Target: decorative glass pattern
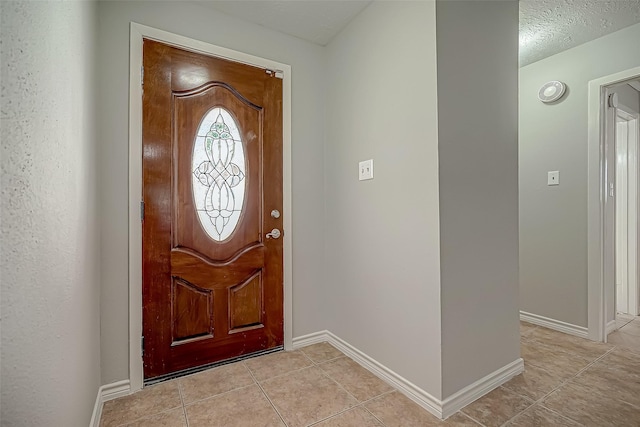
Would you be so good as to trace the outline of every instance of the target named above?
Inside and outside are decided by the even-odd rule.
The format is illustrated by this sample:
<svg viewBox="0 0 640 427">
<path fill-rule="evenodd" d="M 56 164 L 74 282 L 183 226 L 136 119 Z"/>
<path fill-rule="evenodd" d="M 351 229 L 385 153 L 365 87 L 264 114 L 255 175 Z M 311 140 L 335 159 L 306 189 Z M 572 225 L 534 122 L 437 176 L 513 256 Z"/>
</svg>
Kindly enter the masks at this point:
<svg viewBox="0 0 640 427">
<path fill-rule="evenodd" d="M 207 234 L 215 241 L 222 241 L 228 238 L 234 231 L 239 221 L 244 203 L 246 170 L 244 150 L 237 124 L 228 111 L 221 107 L 217 107 L 210 110 L 204 117 L 198 129 L 193 149 L 192 162 L 193 175 L 192 188 L 195 206 L 200 223 Z"/>
</svg>

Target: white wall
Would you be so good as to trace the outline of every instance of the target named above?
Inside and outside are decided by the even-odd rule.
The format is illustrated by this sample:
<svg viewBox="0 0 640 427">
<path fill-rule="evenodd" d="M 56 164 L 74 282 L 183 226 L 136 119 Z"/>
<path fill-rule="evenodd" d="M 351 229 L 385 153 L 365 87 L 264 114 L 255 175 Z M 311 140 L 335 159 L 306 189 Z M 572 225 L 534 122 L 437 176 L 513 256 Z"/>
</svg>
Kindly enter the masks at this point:
<svg viewBox="0 0 640 427">
<path fill-rule="evenodd" d="M 326 271 L 324 315 L 332 332 L 436 397 L 441 397 L 439 240 L 438 235 L 438 168 L 436 98 L 435 2 L 374 2 L 351 22 L 328 46 L 326 122 L 319 125 L 325 128 Z M 374 180 L 358 182 L 358 161 L 374 159 Z"/>
<path fill-rule="evenodd" d="M 513 279 L 517 271 L 517 210 L 515 191 L 515 105 L 507 104 L 507 120 L 489 112 L 483 117 L 497 127 L 481 141 L 499 154 L 495 162 L 508 162 L 504 174 L 513 178 L 498 182 L 495 194 L 480 205 L 488 213 L 500 212 L 501 217 L 478 225 L 490 224 L 499 236 L 493 239 L 494 253 L 476 292 L 463 298 L 476 304 L 478 295 L 497 300 L 471 309 L 464 323 L 460 323 L 461 313 L 446 301 L 448 327 L 441 324 L 437 108 L 435 2 L 374 2 L 324 49 L 232 18 L 200 5 L 188 3 L 100 2 L 100 98 L 102 226 L 102 379 L 104 384 L 128 377 L 127 316 L 127 145 L 128 23 L 133 21 L 293 65 L 294 337 L 326 328 L 438 398 L 442 397 L 441 330 L 450 331 L 450 336 L 470 322 L 485 326 L 497 322 L 500 326 L 479 334 L 494 346 L 474 369 L 466 357 L 454 356 L 448 370 L 464 367 L 446 383 L 448 392 L 517 359 L 517 288 Z M 491 35 L 503 37 L 517 27 L 517 19 L 509 15 L 515 8 L 511 5 L 498 12 L 500 25 Z M 362 182 L 357 181 L 357 161 L 370 158 L 375 160 L 375 180 Z M 511 41 L 497 44 L 507 52 L 489 59 L 478 58 L 486 67 L 496 58 L 501 65 L 515 58 L 515 32 Z M 456 295 L 468 284 L 452 278 L 450 296 Z M 498 259 L 507 266 L 503 272 L 488 273 Z M 491 80 L 505 75 L 513 84 L 516 75 L 507 68 Z M 482 101 L 483 91 L 472 92 L 473 106 Z M 450 352 L 463 347 L 462 339 L 451 341 Z M 480 232 L 473 239 L 476 249 L 485 235 Z M 472 274 L 475 263 L 470 263 L 464 274 Z M 443 187 L 454 196 L 456 186 Z M 494 183 L 492 174 L 482 182 Z"/>
<path fill-rule="evenodd" d="M 2 137 L 2 173 L 1 216 L 2 254 L 0 268 L 2 278 L 1 413 L 3 426 L 79 426 L 88 425 L 100 382 L 98 227 L 96 163 L 96 129 L 94 123 L 94 107 L 95 2 L 4 2 L 0 3 L 2 82 L 1 133 Z"/>
<path fill-rule="evenodd" d="M 439 180 L 442 317 L 442 380 L 443 396 L 447 397 L 485 376 L 519 359 L 518 299 L 518 168 L 517 101 L 518 93 L 518 3 L 514 1 L 437 1 L 438 121 Z"/>
<path fill-rule="evenodd" d="M 323 48 L 252 24 L 234 19 L 205 6 L 188 2 L 161 2 L 111 1 L 99 3 L 99 83 L 100 173 L 102 261 L 101 275 L 102 283 L 101 305 L 102 315 L 102 383 L 109 383 L 128 378 L 128 177 L 128 121 L 129 21 L 135 22 L 291 65 L 292 76 L 293 235 L 294 337 L 325 329 L 324 274 L 323 192 L 324 88 L 325 57 Z"/>
<path fill-rule="evenodd" d="M 640 38 L 640 23 L 526 66 L 520 69 L 519 171 L 520 191 L 520 289 L 521 310 L 583 327 L 587 326 L 587 104 L 588 81 L 635 67 L 640 66 L 640 50 L 637 45 Z M 560 102 L 544 105 L 536 98 L 540 86 L 550 80 L 559 80 L 567 83 L 568 91 Z M 547 171 L 560 170 L 560 186 L 546 186 Z"/>
</svg>

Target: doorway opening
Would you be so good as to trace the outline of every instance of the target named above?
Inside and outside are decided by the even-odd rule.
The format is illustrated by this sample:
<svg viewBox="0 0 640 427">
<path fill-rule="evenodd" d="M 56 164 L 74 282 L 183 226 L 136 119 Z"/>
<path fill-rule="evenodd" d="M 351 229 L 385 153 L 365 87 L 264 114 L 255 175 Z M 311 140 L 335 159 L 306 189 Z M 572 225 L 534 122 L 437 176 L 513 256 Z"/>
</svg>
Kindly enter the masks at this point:
<svg viewBox="0 0 640 427">
<path fill-rule="evenodd" d="M 589 85 L 588 198 L 588 337 L 593 340 L 606 342 L 608 334 L 616 329 L 616 309 L 637 313 L 639 307 L 638 286 L 638 212 L 638 112 L 640 108 L 640 66 L 625 71 L 591 81 Z"/>
<path fill-rule="evenodd" d="M 606 135 L 615 151 L 615 204 L 615 229 L 614 233 L 615 281 L 613 290 L 606 284 L 605 292 L 612 295 L 613 306 L 610 310 L 604 309 L 607 317 L 606 341 L 623 347 L 637 347 L 640 341 L 636 331 L 640 323 L 640 308 L 638 275 L 638 244 L 640 240 L 638 232 L 638 188 L 640 184 L 638 172 L 640 165 L 638 158 L 640 127 L 640 79 L 633 79 L 608 88 L 608 107 L 610 111 L 607 116 Z M 606 309 L 612 305 L 607 304 Z"/>
<path fill-rule="evenodd" d="M 639 166 L 638 159 L 640 103 L 640 78 L 615 85 L 608 90 L 608 108 L 613 109 L 607 117 L 608 122 L 605 127 L 609 130 L 606 136 L 614 139 L 611 146 L 615 151 L 615 227 L 615 288 L 613 292 L 614 305 L 607 313 L 607 338 L 614 330 L 622 330 L 639 315 L 638 268 L 638 170 Z"/>
</svg>

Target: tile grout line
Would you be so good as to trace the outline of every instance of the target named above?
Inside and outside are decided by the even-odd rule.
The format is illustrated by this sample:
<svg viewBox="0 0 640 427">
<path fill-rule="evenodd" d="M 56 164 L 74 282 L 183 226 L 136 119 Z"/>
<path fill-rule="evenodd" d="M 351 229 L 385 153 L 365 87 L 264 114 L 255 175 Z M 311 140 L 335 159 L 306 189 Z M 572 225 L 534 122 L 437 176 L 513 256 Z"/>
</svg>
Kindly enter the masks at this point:
<svg viewBox="0 0 640 427">
<path fill-rule="evenodd" d="M 259 388 L 265 397 L 276 413 L 281 420 L 284 425 L 288 427 L 289 425 L 285 420 L 281 413 L 280 413 L 271 399 L 263 388 L 259 381 L 257 380 L 253 374 L 253 373 L 249 367 L 245 365 L 245 367 L 251 376 L 255 383 Z"/>
<path fill-rule="evenodd" d="M 299 351 L 303 354 L 310 360 L 312 364 L 318 367 L 323 364 L 327 363 L 343 358 L 348 357 L 347 355 L 343 353 L 336 349 L 338 351 L 342 354 L 341 355 L 336 357 L 321 361 L 316 361 L 309 356 L 305 351 L 304 353 L 304 348 L 300 348 Z"/>
<path fill-rule="evenodd" d="M 386 426 L 382 421 L 367 409 L 364 405 L 371 401 L 386 395 L 397 391 L 395 388 L 361 402 L 340 383 L 329 375 L 320 365 L 324 364 L 343 358 L 348 358 L 348 356 L 336 349 L 341 355 L 321 362 L 317 362 L 304 352 L 304 348 L 298 349 L 312 362 L 315 367 L 319 368 L 322 375 L 339 386 L 344 391 L 358 403 L 356 405 L 349 407 L 330 416 L 314 422 L 308 425 L 307 427 L 314 426 L 325 421 L 336 417 L 346 412 L 360 407 L 369 413 L 384 427 Z"/>
<path fill-rule="evenodd" d="M 317 421 L 307 425 L 309 426 L 314 425 L 339 415 L 352 409 L 356 407 L 360 406 L 359 400 L 352 394 L 344 388 L 344 386 L 328 375 L 319 365 L 312 361 L 316 368 L 320 369 L 320 374 L 329 380 L 333 382 L 358 404 L 349 407 L 330 416 Z"/>
<path fill-rule="evenodd" d="M 311 427 L 328 420 L 336 417 L 356 408 L 362 408 L 368 412 L 378 421 L 384 426 L 387 426 L 383 422 L 364 406 L 368 403 L 379 398 L 398 391 L 394 389 L 381 394 L 371 398 L 359 403 L 358 404 L 340 411 L 328 417 L 315 421 L 312 423 L 307 425 L 307 427 Z"/>
<path fill-rule="evenodd" d="M 345 409 L 338 412 L 329 416 L 316 421 L 314 421 L 311 423 L 306 425 L 305 427 L 310 427 L 315 426 L 321 423 L 326 421 L 337 417 L 353 409 L 360 407 L 360 405 L 356 405 Z"/>
<path fill-rule="evenodd" d="M 254 377 L 256 382 L 257 383 L 270 381 L 274 379 L 280 378 L 290 374 L 298 372 L 314 367 L 315 365 L 311 364 L 313 365 L 310 365 L 288 371 L 284 373 L 267 378 L 260 380 L 257 379 L 257 377 Z M 250 371 L 253 377 L 253 372 Z"/>
<path fill-rule="evenodd" d="M 539 406 L 557 415 L 562 418 L 570 421 L 581 426 L 585 426 L 583 424 L 553 409 L 549 408 L 545 406 L 540 403 Z"/>
<path fill-rule="evenodd" d="M 304 355 L 311 363 L 311 365 L 304 366 L 300 368 L 294 369 L 281 374 L 276 375 L 265 379 L 263 380 L 258 380 L 254 375 L 250 368 L 246 365 L 245 366 L 249 372 L 250 372 L 256 383 L 258 383 L 261 381 L 267 381 L 287 375 L 291 373 L 300 371 L 315 366 L 315 362 L 312 361 L 306 354 Z M 245 361 L 241 361 L 241 363 L 245 363 Z M 277 353 L 272 353 L 275 354 Z"/>
<path fill-rule="evenodd" d="M 320 362 L 313 362 L 318 366 L 332 362 L 336 361 L 337 360 L 345 358 L 350 358 L 348 359 L 353 360 L 346 355 L 342 355 L 334 358 L 328 359 L 324 361 Z"/>
<path fill-rule="evenodd" d="M 544 395 L 540 398 L 534 401 L 534 403 L 515 415 L 505 422 L 502 426 L 506 426 L 510 422 L 532 408 L 533 406 L 538 405 L 576 423 L 581 424 L 581 423 L 567 416 L 552 410 L 542 404 L 545 399 L 582 373 L 614 350 L 617 346 L 614 346 L 581 369 L 576 373 L 560 383 L 560 384 Z M 530 397 L 526 396 L 502 386 L 499 386 L 522 397 L 532 400 Z M 531 365 L 548 372 L 545 368 L 534 364 Z M 580 354 L 569 352 L 569 354 L 581 356 Z"/>
<path fill-rule="evenodd" d="M 396 392 L 402 395 L 404 395 L 394 387 L 391 387 L 391 390 L 372 397 L 351 407 L 325 418 L 308 425 L 307 427 L 314 426 L 325 421 L 336 417 L 344 413 L 357 408 L 362 408 L 368 413 L 384 427 L 387 425 L 368 409 L 365 405 L 372 401 L 392 393 Z M 345 389 L 343 385 L 329 375 L 320 365 L 325 364 L 343 358 L 353 359 L 349 358 L 346 354 L 342 353 L 342 355 L 337 357 L 320 362 L 316 362 L 307 355 L 311 359 L 315 366 L 319 367 L 327 378 L 334 382 L 357 401 L 359 400 L 347 390 Z M 486 427 L 484 424 L 469 416 L 461 411 L 457 412 L 477 423 L 482 427 Z M 299 349 L 304 353 L 304 348 Z"/>
<path fill-rule="evenodd" d="M 203 402 L 207 400 L 209 400 L 220 397 L 227 394 L 250 387 L 257 384 L 253 383 L 255 384 L 251 384 L 242 386 L 216 394 L 192 401 L 186 404 L 185 403 L 185 408 L 188 406 L 192 406 L 195 404 Z"/>
<path fill-rule="evenodd" d="M 154 413 L 150 415 L 146 415 L 132 420 L 126 421 L 126 422 L 114 425 L 113 427 L 124 427 L 131 426 L 131 425 L 140 421 L 150 419 L 159 415 L 166 414 L 175 410 L 179 408 L 178 406 L 172 408 L 163 410 L 159 412 Z"/>
<path fill-rule="evenodd" d="M 576 379 L 583 373 L 588 370 L 601 361 L 607 356 L 617 350 L 628 351 L 635 354 L 636 352 L 621 345 L 609 343 L 612 347 L 611 348 L 591 362 L 572 376 L 562 382 L 556 387 L 536 401 L 536 404 L 549 411 L 565 419 L 567 419 L 577 424 L 583 425 L 580 422 L 568 416 L 548 407 L 543 404 L 545 399 L 570 382 Z M 625 400 L 622 401 L 633 407 L 637 408 L 639 407 Z M 632 322 L 632 320 L 616 330 L 620 332 L 622 328 Z M 534 364 L 536 366 L 544 370 L 544 368 Z M 576 354 L 578 353 L 568 352 L 571 354 Z"/>
<path fill-rule="evenodd" d="M 365 406 L 362 406 L 363 409 L 368 413 L 377 421 L 384 427 L 387 427 L 386 424 Z"/>
<path fill-rule="evenodd" d="M 550 392 L 541 398 L 542 399 L 565 384 L 572 379 L 578 376 L 584 371 L 603 358 L 618 347 L 614 345 L 604 353 L 585 365 L 585 367 L 581 369 L 564 381 Z M 531 362 L 526 362 L 548 373 L 550 373 L 545 367 Z M 560 350 L 572 356 L 586 357 L 580 354 L 568 351 Z M 536 400 L 537 403 L 540 399 Z"/>
<path fill-rule="evenodd" d="M 588 364 L 573 375 L 569 377 L 540 398 L 535 400 L 518 392 L 512 390 L 507 387 L 504 387 L 504 384 L 499 387 L 526 399 L 533 401 L 533 403 L 507 420 L 502 425 L 502 427 L 507 426 L 512 421 L 533 408 L 534 406 L 539 405 L 549 410 L 547 407 L 542 405 L 543 400 L 575 378 L 583 372 L 599 361 L 615 349 L 618 346 L 614 346 Z M 535 338 L 531 339 L 527 339 L 521 335 L 521 341 L 530 342 L 541 344 Z M 570 351 L 561 350 L 572 356 L 584 357 L 583 355 Z M 530 364 L 546 372 L 548 372 L 543 366 L 539 366 L 534 363 L 528 362 Z M 572 421 L 577 422 L 571 418 L 561 414 L 557 414 Z M 467 414 L 463 412 L 464 408 L 460 411 L 467 415 Z"/>
<path fill-rule="evenodd" d="M 589 368 L 601 359 L 603 358 L 617 349 L 625 351 L 628 351 L 635 354 L 635 352 L 629 350 L 624 347 L 620 347 L 617 345 L 613 345 L 613 347 L 599 358 L 593 362 L 593 363 L 586 367 L 583 371 Z M 636 408 L 640 409 L 640 406 L 636 405 L 625 400 L 620 399 L 622 400 L 621 401 L 635 408 Z M 574 378 L 578 376 L 582 371 L 580 371 Z M 597 393 L 600 394 L 602 393 Z"/>
<path fill-rule="evenodd" d="M 496 390 L 500 388 L 510 393 L 512 393 L 527 400 L 528 401 L 532 402 L 522 410 L 512 416 L 503 422 L 499 427 L 504 427 L 508 425 L 511 421 L 522 414 L 526 411 L 535 406 L 537 402 L 530 398 L 526 396 L 524 396 L 519 393 L 515 392 L 500 385 L 493 390 L 492 391 Z M 471 405 L 471 403 L 464 408 L 462 408 L 459 412 L 468 417 L 482 426 L 487 427 L 482 423 L 465 412 L 464 411 L 465 408 Z"/>
<path fill-rule="evenodd" d="M 349 360 L 353 360 L 345 354 L 338 350 L 342 355 L 320 362 L 313 361 L 307 354 L 307 358 L 311 359 L 315 366 L 319 368 L 324 376 L 334 382 L 349 395 L 359 402 L 358 404 L 343 410 L 326 418 L 317 421 L 307 426 L 308 427 L 314 426 L 325 421 L 336 417 L 348 411 L 358 408 L 362 408 L 367 412 L 384 427 L 387 425 L 368 409 L 365 405 L 374 400 L 395 392 L 401 393 L 394 387 L 391 387 L 391 390 L 380 394 L 361 402 L 341 384 L 330 376 L 320 365 L 325 364 L 343 358 L 348 358 Z M 306 354 L 303 347 L 299 350 Z"/>
<path fill-rule="evenodd" d="M 319 366 L 317 366 L 323 376 L 336 384 L 351 397 L 357 402 L 360 403 L 360 401 L 340 383 L 329 375 L 326 371 Z"/>
<path fill-rule="evenodd" d="M 388 391 L 368 399 L 360 403 L 358 406 L 365 405 L 373 401 L 395 392 L 396 392 L 404 396 L 401 392 L 395 389 L 393 389 Z"/>
<path fill-rule="evenodd" d="M 550 349 L 555 349 L 560 352 L 565 353 L 571 356 L 576 356 L 587 359 L 591 356 L 586 356 L 576 351 L 571 349 L 561 348 L 557 348 L 554 344 L 555 340 L 562 339 L 567 339 L 563 337 L 562 338 L 556 337 L 549 338 L 543 337 L 535 337 L 524 341 L 528 344 L 534 344 Z M 554 331 L 568 336 L 576 339 L 583 340 L 589 342 L 593 342 L 588 339 L 574 336 L 569 334 L 565 334 L 561 332 Z M 612 349 L 610 349 L 601 355 L 596 357 L 598 358 L 605 354 Z M 600 343 L 599 341 L 594 343 Z"/>
<path fill-rule="evenodd" d="M 366 411 L 371 414 L 371 416 L 377 420 L 383 427 L 386 427 L 386 424 L 375 414 L 368 408 L 365 405 L 368 403 L 381 398 L 392 393 L 398 393 L 403 394 L 396 390 L 395 388 L 379 395 L 368 400 L 366 400 L 359 405 L 361 407 Z"/>
<path fill-rule="evenodd" d="M 262 386 L 261 381 L 269 381 L 278 378 L 314 367 L 320 368 L 321 374 L 337 384 L 341 388 L 351 397 L 357 401 L 358 400 L 333 379 L 327 376 L 323 369 L 319 365 L 319 364 L 342 358 L 347 356 L 343 354 L 340 356 L 318 363 L 315 361 L 301 349 L 298 349 L 299 354 L 301 354 L 312 364 L 286 372 L 282 374 L 267 378 L 263 380 L 258 380 L 251 369 L 246 365 L 246 361 L 241 361 L 251 376 L 273 408 L 286 426 L 288 425 L 281 413 L 278 410 Z M 353 408 L 359 405 L 355 405 L 348 408 L 345 411 Z M 330 418 L 339 414 L 333 414 Z M 321 422 L 327 418 L 318 421 L 316 422 Z M 339 413 L 345 412 L 343 411 Z"/>
<path fill-rule="evenodd" d="M 308 427 L 314 426 L 325 421 L 336 417 L 348 411 L 358 408 L 362 408 L 384 427 L 386 427 L 385 423 L 366 407 L 366 404 L 395 392 L 402 394 L 401 392 L 394 387 L 391 387 L 391 390 L 380 394 L 361 402 L 354 406 L 339 412 L 331 416 L 315 422 Z M 341 355 L 321 362 L 316 362 L 312 360 L 316 366 L 318 366 L 328 378 L 332 380 L 357 401 L 359 400 L 348 391 L 336 380 L 329 376 L 320 365 L 326 364 L 339 359 L 344 358 L 352 359 L 340 351 Z M 300 350 L 304 352 L 304 347 Z M 484 427 L 486 426 L 480 424 Z"/>
<path fill-rule="evenodd" d="M 479 425 L 483 427 L 486 427 L 486 425 L 473 417 L 464 412 L 461 410 L 457 411 L 464 416 L 470 419 Z"/>
<path fill-rule="evenodd" d="M 461 410 L 459 410 L 458 413 L 459 413 L 463 416 L 468 418 L 482 427 L 486 427 L 486 425 L 478 420 L 465 413 Z"/>
<path fill-rule="evenodd" d="M 301 354 L 313 364 L 315 364 L 314 360 L 309 357 L 302 349 L 298 349 L 299 353 Z"/>
<path fill-rule="evenodd" d="M 318 365 L 323 375 L 330 380 L 334 382 L 350 396 L 354 398 L 358 404 L 353 406 L 322 420 L 318 421 L 316 424 L 328 419 L 339 415 L 350 410 L 360 407 L 364 408 L 368 412 L 385 427 L 385 424 L 376 416 L 367 409 L 364 405 L 374 400 L 391 393 L 396 392 L 400 393 L 396 388 L 391 386 L 391 390 L 380 394 L 365 400 L 361 402 L 351 393 L 339 382 L 335 379 L 330 376 L 327 372 Z M 344 356 L 342 356 L 326 361 L 328 362 L 342 358 Z M 344 355 L 345 358 L 349 356 Z"/>
<path fill-rule="evenodd" d="M 176 406 L 170 408 L 164 409 L 160 411 L 149 414 L 144 415 L 137 418 L 120 423 L 114 425 L 114 427 L 126 427 L 132 425 L 132 424 L 142 420 L 149 419 L 153 417 L 173 411 L 179 408 L 181 406 Z M 180 390 L 178 382 L 176 380 L 176 385 L 178 388 L 179 395 L 181 400 L 181 405 L 183 408 L 182 398 L 180 394 Z M 116 400 L 129 398 L 129 397 L 134 395 L 135 393 L 130 395 L 121 397 L 117 399 L 111 400 L 116 402 Z M 100 421 L 100 427 L 102 424 L 102 415 Z M 165 382 L 168 383 L 172 380 Z"/>
<path fill-rule="evenodd" d="M 608 335 L 621 334 L 616 336 L 625 336 L 633 340 L 639 339 L 640 341 L 640 336 L 623 331 L 622 328 L 621 328 Z M 624 344 L 611 344 L 614 345 L 620 349 L 631 352 L 632 353 L 640 355 L 640 347 L 636 348 L 635 346 L 631 347 L 627 347 L 624 342 Z"/>
<path fill-rule="evenodd" d="M 581 426 L 584 426 L 580 423 L 560 413 L 545 406 L 543 406 L 541 400 L 546 396 L 554 392 L 557 388 L 550 392 L 541 399 L 535 401 L 534 404 L 526 408 L 522 411 L 511 418 L 500 427 L 507 427 L 513 421 L 520 417 L 527 412 L 532 410 L 535 406 L 541 407 L 561 417 L 562 418 L 572 422 Z M 519 393 L 513 392 L 521 396 Z M 525 397 L 527 396 L 522 396 Z"/>
<path fill-rule="evenodd" d="M 183 415 L 185 420 L 186 426 L 187 427 L 189 427 L 189 421 L 187 416 L 185 403 L 181 381 L 177 380 L 178 389 L 182 405 Z"/>
</svg>

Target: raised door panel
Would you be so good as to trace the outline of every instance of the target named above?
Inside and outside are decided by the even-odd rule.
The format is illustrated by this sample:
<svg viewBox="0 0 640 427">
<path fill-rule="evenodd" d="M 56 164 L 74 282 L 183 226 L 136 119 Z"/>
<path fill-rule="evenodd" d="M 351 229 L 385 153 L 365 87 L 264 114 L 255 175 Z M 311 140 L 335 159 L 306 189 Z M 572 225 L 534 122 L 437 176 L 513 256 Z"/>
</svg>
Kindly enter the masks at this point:
<svg viewBox="0 0 640 427">
<path fill-rule="evenodd" d="M 263 282 L 261 272 L 258 272 L 243 283 L 230 288 L 228 295 L 229 301 L 228 305 L 229 309 L 229 333 L 235 333 L 257 328 L 263 327 Z"/>
<path fill-rule="evenodd" d="M 202 289 L 184 280 L 173 277 L 172 282 L 172 344 L 174 345 L 199 339 L 213 337 L 214 333 L 213 304 L 213 292 L 210 290 Z"/>
</svg>

